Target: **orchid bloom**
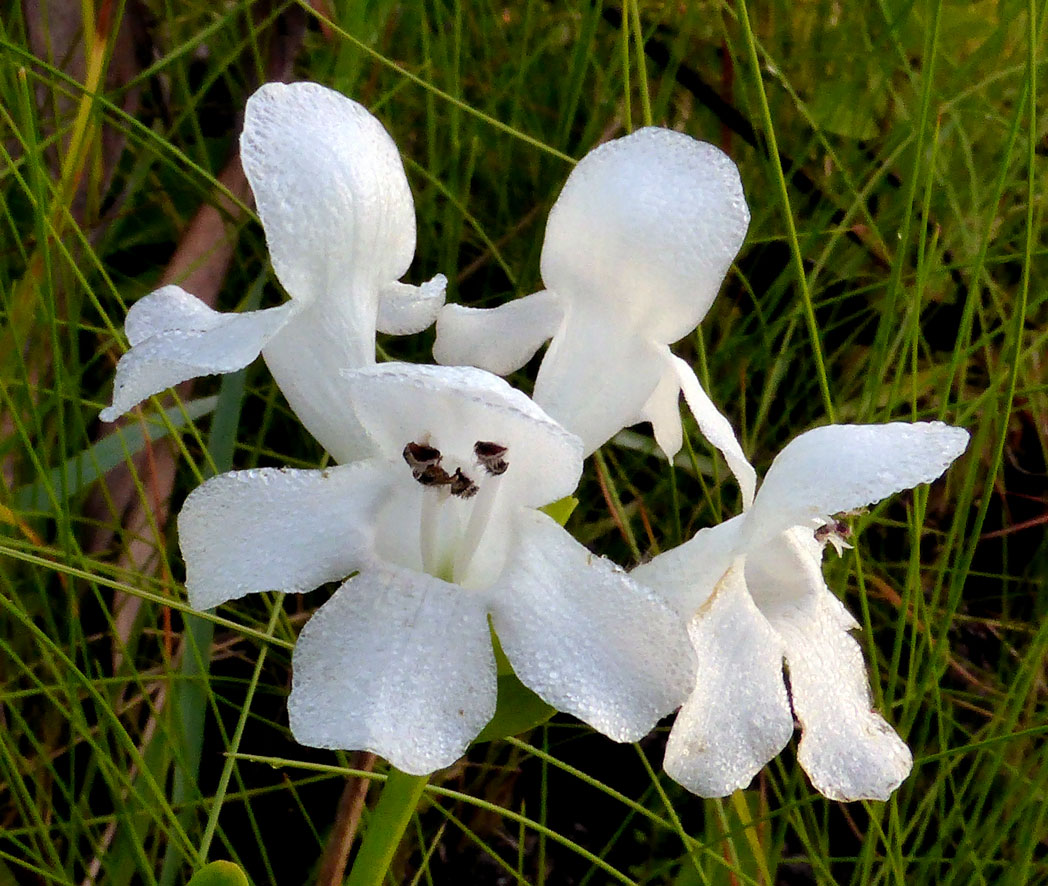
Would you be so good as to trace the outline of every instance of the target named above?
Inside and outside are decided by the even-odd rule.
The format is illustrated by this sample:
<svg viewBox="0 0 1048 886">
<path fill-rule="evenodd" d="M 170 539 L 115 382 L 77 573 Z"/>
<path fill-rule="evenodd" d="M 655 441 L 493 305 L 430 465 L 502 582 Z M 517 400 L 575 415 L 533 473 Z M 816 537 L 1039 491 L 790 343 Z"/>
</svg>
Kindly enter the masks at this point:
<svg viewBox="0 0 1048 886">
<path fill-rule="evenodd" d="M 132 347 L 118 362 L 112 406 L 100 414 L 110 422 L 147 397 L 192 377 L 240 370 L 262 353 L 285 397 L 304 425 L 337 460 L 357 458 L 366 439 L 359 427 L 349 427 L 344 417 L 345 384 L 340 369 L 374 364 L 376 330 L 402 335 L 430 326 L 443 302 L 446 279 L 440 275 L 419 287 L 397 282 L 413 260 L 416 233 L 413 201 L 397 148 L 381 123 L 359 104 L 316 83 L 267 83 L 248 99 L 240 145 L 241 160 L 264 228 L 274 271 L 292 299 L 276 308 L 239 313 L 218 313 L 176 285 L 165 286 L 139 300 L 129 311 L 124 328 Z"/>
<path fill-rule="evenodd" d="M 489 310 L 446 305 L 438 318 L 434 354 L 439 363 L 476 365 L 503 375 L 522 367 L 546 339 L 553 338 L 537 376 L 533 397 L 552 417 L 581 437 L 588 455 L 625 426 L 649 420 L 659 446 L 670 459 L 683 445 L 678 399 L 682 391 L 703 433 L 723 454 L 741 486 L 746 506 L 752 499 L 755 477 L 728 422 L 715 408 L 688 364 L 673 355 L 668 345 L 694 330 L 707 312 L 745 236 L 750 219 L 737 168 L 721 150 L 679 132 L 651 127 L 596 147 L 575 166 L 550 213 L 541 256 L 541 274 L 547 289 Z"/>
<path fill-rule="evenodd" d="M 745 786 L 790 741 L 796 717 L 803 731 L 797 757 L 817 790 L 833 800 L 886 799 L 911 770 L 910 750 L 882 717 L 873 710 L 862 653 L 849 631 L 859 626 L 826 585 L 821 570 L 822 550 L 843 525 L 833 515 L 875 503 L 891 494 L 936 479 L 967 448 L 968 432 L 934 421 L 863 426 L 833 425 L 810 430 L 791 441 L 773 462 L 751 508 L 744 514 L 695 535 L 690 541 L 634 569 L 631 576 L 657 590 L 685 617 L 698 659 L 695 688 L 678 715 L 668 740 L 665 771 L 689 790 L 707 797 L 723 796 Z M 782 674 L 785 659 L 789 691 Z"/>
<path fill-rule="evenodd" d="M 190 603 L 201 610 L 256 590 L 305 591 L 354 572 L 301 630 L 293 656 L 294 681 L 289 705 L 292 734 L 306 746 L 374 750 L 408 773 L 423 774 L 451 764 L 495 713 L 496 669 L 491 627 L 519 679 L 551 705 L 577 716 L 615 740 L 635 740 L 682 702 L 694 679 L 694 658 L 684 625 L 673 610 L 610 562 L 591 554 L 539 508 L 573 492 L 582 471 L 582 442 L 548 417 L 527 396 L 482 369 L 388 363 L 346 372 L 348 402 L 371 439 L 375 456 L 324 470 L 253 469 L 212 478 L 188 497 L 178 522 Z"/>
</svg>

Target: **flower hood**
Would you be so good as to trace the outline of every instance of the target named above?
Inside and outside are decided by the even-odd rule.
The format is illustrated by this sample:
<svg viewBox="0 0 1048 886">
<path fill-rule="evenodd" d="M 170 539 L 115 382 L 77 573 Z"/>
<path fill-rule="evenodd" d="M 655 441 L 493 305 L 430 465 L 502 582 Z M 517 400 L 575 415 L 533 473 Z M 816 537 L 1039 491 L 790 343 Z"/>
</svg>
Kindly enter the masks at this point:
<svg viewBox="0 0 1048 886">
<path fill-rule="evenodd" d="M 445 280 L 441 275 L 420 288 L 397 282 L 412 262 L 416 233 L 413 201 L 397 148 L 379 121 L 358 103 L 315 83 L 268 83 L 248 99 L 240 155 L 264 227 L 274 271 L 291 298 L 280 307 L 236 314 L 217 313 L 178 286 L 167 285 L 141 299 L 130 309 L 124 329 L 132 346 L 118 364 L 112 406 L 102 411 L 102 419 L 112 421 L 141 400 L 192 377 L 240 370 L 262 353 L 291 407 L 314 436 L 339 461 L 357 457 L 366 441 L 362 430 L 332 417 L 342 409 L 346 393 L 339 369 L 373 364 L 376 329 L 401 335 L 428 327 L 443 303 Z"/>
<path fill-rule="evenodd" d="M 587 454 L 627 425 L 650 420 L 659 445 L 670 458 L 683 443 L 678 403 L 682 390 L 704 433 L 722 450 L 743 487 L 747 505 L 752 496 L 753 474 L 729 426 L 700 387 L 691 368 L 671 354 L 668 345 L 691 332 L 705 316 L 745 236 L 749 217 L 738 172 L 731 160 L 715 147 L 671 130 L 649 127 L 597 147 L 577 163 L 550 213 L 540 262 L 546 290 L 487 311 L 447 305 L 440 314 L 434 353 L 439 363 L 467 363 L 505 374 L 521 367 L 545 340 L 553 338 L 536 379 L 534 398 L 551 416 L 582 437 Z"/>
</svg>

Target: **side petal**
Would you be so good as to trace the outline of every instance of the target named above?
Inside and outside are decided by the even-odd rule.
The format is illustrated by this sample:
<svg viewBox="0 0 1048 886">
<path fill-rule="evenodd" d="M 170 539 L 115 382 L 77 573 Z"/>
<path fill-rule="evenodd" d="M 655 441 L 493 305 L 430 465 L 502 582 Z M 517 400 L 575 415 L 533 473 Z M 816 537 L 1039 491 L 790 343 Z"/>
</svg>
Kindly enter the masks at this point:
<svg viewBox="0 0 1048 886">
<path fill-rule="evenodd" d="M 794 710 L 803 730 L 797 758 L 819 792 L 839 802 L 865 799 L 886 800 L 911 770 L 912 756 L 905 744 L 873 707 L 861 648 L 847 630 L 858 626 L 826 585 L 821 573 L 821 546 L 811 540 L 810 530 L 793 530 L 764 548 L 761 555 L 747 560 L 747 577 L 766 617 L 784 642 Z"/>
<path fill-rule="evenodd" d="M 677 716 L 668 740 L 664 765 L 667 774 L 691 791 L 707 798 L 724 796 L 747 786 L 760 769 L 786 746 L 793 732 L 793 720 L 783 678 L 784 644 L 753 603 L 747 591 L 741 559 L 736 561 L 722 579 L 709 601 L 688 626 L 698 661 L 694 690 Z"/>
<path fill-rule="evenodd" d="M 323 470 L 254 469 L 223 474 L 204 483 L 188 496 L 178 519 L 179 539 L 187 570 L 186 586 L 191 606 L 203 610 L 249 593 L 267 590 L 294 592 L 308 591 L 327 581 L 341 580 L 370 559 L 375 516 L 388 491 L 389 467 L 382 463 L 362 462 Z"/>
<path fill-rule="evenodd" d="M 756 484 L 756 472 L 747 459 L 729 422 L 718 410 L 700 384 L 692 368 L 683 360 L 675 356 L 671 356 L 685 399 L 698 425 L 700 431 L 713 446 L 721 452 L 740 487 L 744 510 L 753 503 Z"/>
<path fill-rule="evenodd" d="M 775 459 L 765 478 L 751 512 L 747 533 L 754 546 L 792 526 L 810 524 L 813 520 L 875 503 L 896 492 L 935 480 L 966 448 L 969 437 L 968 431 L 938 422 L 907 423 L 898 422 L 878 425 L 829 425 L 805 432 L 790 442 Z"/>
<path fill-rule="evenodd" d="M 834 624 L 828 605 L 820 605 L 806 614 L 798 613 L 790 628 L 779 622 L 779 629 L 787 644 L 786 654 L 796 714 L 804 732 L 798 750 L 798 760 L 819 792 L 834 800 L 849 801 L 864 799 L 886 800 L 912 770 L 911 751 L 883 717 L 873 710 L 862 652 L 856 639 Z"/>
<path fill-rule="evenodd" d="M 125 328 L 132 347 L 118 361 L 114 385 L 113 404 L 99 413 L 103 421 L 113 421 L 146 398 L 191 378 L 236 371 L 250 364 L 266 344 L 283 329 L 297 309 L 291 302 L 271 309 L 238 313 L 218 313 L 173 284 L 164 287 L 140 299 L 129 311 Z"/>
<path fill-rule="evenodd" d="M 521 681 L 552 706 L 572 714 L 617 741 L 635 741 L 647 733 L 661 717 L 678 707 L 692 685 L 695 664 L 682 620 L 652 592 L 633 581 L 611 562 L 591 554 L 552 519 L 537 511 L 521 509 L 515 528 L 518 543 L 503 575 L 491 590 L 492 621 L 505 653 Z"/>
<path fill-rule="evenodd" d="M 360 335 L 373 336 L 378 288 L 401 278 L 413 259 L 416 233 L 413 201 L 398 150 L 381 123 L 362 106 L 335 91 L 314 83 L 266 83 L 248 99 L 240 144 L 242 161 L 264 228 L 274 270 L 291 297 L 308 300 L 353 298 L 357 303 L 353 316 L 358 322 Z"/>
<path fill-rule="evenodd" d="M 574 309 L 566 317 L 544 357 L 537 376 L 533 395 L 536 402 L 556 420 L 583 439 L 585 454 L 591 454 L 621 429 L 642 420 L 643 409 L 655 391 L 662 375 L 665 347 L 624 329 L 619 319 L 610 314 Z"/>
<path fill-rule="evenodd" d="M 712 527 L 701 529 L 688 541 L 674 548 L 659 554 L 649 561 L 634 568 L 630 573 L 631 577 L 654 590 L 681 614 L 687 623 L 707 601 L 739 553 L 739 541 L 744 520 L 743 514 Z"/>
<path fill-rule="evenodd" d="M 436 319 L 445 301 L 447 279 L 443 274 L 439 274 L 419 286 L 398 282 L 390 283 L 379 292 L 377 327 L 383 333 L 397 335 L 413 334 L 428 328 Z"/>
<path fill-rule="evenodd" d="M 656 442 L 668 460 L 672 461 L 683 445 L 683 430 L 681 422 L 679 404 L 681 389 L 674 367 L 667 365 L 663 370 L 657 386 L 640 412 L 639 421 L 650 422 Z"/>
<path fill-rule="evenodd" d="M 202 301 L 179 286 L 171 284 L 162 287 L 139 299 L 128 309 L 124 330 L 130 344 L 134 346 L 157 334 L 176 332 L 206 331 L 220 324 L 223 315 L 216 312 Z"/>
<path fill-rule="evenodd" d="M 433 348 L 434 360 L 445 365 L 467 365 L 479 367 L 499 375 L 507 375 L 521 368 L 557 330 L 563 318 L 563 309 L 559 297 L 551 291 L 541 291 L 489 309 L 478 309 L 455 305 L 446 305 L 437 317 L 437 335 Z"/>
<path fill-rule="evenodd" d="M 396 767 L 411 774 L 427 774 L 456 761 L 495 713 L 496 669 L 486 612 L 480 598 L 425 574 L 376 564 L 344 584 L 301 630 L 293 655 L 293 684 L 289 703 L 290 727 L 296 740 L 308 746 L 337 749 L 366 749 L 381 755 Z"/>
</svg>

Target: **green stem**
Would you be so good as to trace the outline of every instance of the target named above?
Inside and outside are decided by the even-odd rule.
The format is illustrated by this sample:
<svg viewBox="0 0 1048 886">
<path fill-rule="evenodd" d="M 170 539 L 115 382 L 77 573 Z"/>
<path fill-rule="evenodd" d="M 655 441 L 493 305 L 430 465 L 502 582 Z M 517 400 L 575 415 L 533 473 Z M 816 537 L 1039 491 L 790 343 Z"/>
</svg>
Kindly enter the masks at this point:
<svg viewBox="0 0 1048 886">
<path fill-rule="evenodd" d="M 239 750 L 247 722 L 249 718 L 251 705 L 267 655 L 268 647 L 262 646 L 257 657 L 254 670 L 248 684 L 247 691 L 238 720 L 220 777 L 199 849 L 201 858 L 206 859 L 217 828 L 218 818 L 225 800 L 228 787 L 236 761 L 235 755 Z M 266 631 L 267 636 L 272 636 L 281 611 L 284 593 L 275 593 L 272 608 Z"/>
<path fill-rule="evenodd" d="M 344 886 L 381 886 L 405 831 L 415 811 L 428 781 L 428 776 L 412 776 L 390 767 L 388 776 L 375 809 L 371 815 L 358 853 Z"/>
<path fill-rule="evenodd" d="M 641 102 L 642 118 L 643 125 L 647 127 L 653 125 L 653 119 L 646 67 L 646 57 L 644 47 L 644 37 L 639 6 L 639 0 L 633 0 L 629 5 L 629 9 L 634 37 L 637 60 L 638 88 Z"/>
<path fill-rule="evenodd" d="M 738 19 L 742 29 L 767 142 L 767 152 L 782 206 L 787 238 L 796 271 L 798 285 L 802 299 L 803 311 L 809 333 L 816 373 L 827 417 L 831 423 L 835 421 L 835 411 L 829 387 L 826 368 L 808 280 L 790 203 L 788 189 L 779 153 L 769 105 L 762 78 L 762 68 L 748 14 L 746 0 L 738 0 Z"/>
</svg>

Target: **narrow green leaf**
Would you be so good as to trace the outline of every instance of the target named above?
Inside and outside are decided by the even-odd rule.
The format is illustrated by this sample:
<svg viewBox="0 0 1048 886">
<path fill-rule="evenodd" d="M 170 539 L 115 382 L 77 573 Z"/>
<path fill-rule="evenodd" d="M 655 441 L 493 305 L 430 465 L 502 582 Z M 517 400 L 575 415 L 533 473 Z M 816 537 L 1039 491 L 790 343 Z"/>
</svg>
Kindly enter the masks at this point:
<svg viewBox="0 0 1048 886">
<path fill-rule="evenodd" d="M 22 511 L 51 512 L 50 490 L 60 502 L 62 496 L 71 497 L 113 468 L 143 449 L 146 443 L 164 439 L 172 429 L 176 430 L 214 410 L 218 401 L 217 396 L 209 396 L 171 407 L 164 411 L 163 417 L 157 415 L 145 416 L 142 422 L 117 428 L 110 434 L 49 472 L 46 476 L 32 484 L 22 487 L 14 493 L 14 506 Z"/>
<path fill-rule="evenodd" d="M 203 745 L 207 706 L 210 696 L 209 676 L 211 647 L 214 635 L 214 622 L 191 615 L 184 615 L 185 643 L 179 668 L 182 679 L 175 684 L 172 691 L 172 709 L 176 715 L 174 727 L 182 753 L 175 771 L 172 792 L 173 802 L 181 807 L 180 820 L 188 827 L 198 813 L 190 802 L 199 796 L 198 777 Z M 223 376 L 207 442 L 211 462 L 219 473 L 232 470 L 236 436 L 245 393 L 247 369 Z M 169 846 L 165 854 L 159 886 L 173 886 L 181 861 L 181 855 L 174 846 Z M 265 280 L 264 274 L 257 279 L 248 296 L 244 310 L 258 309 Z"/>
<path fill-rule="evenodd" d="M 17 886 L 18 881 L 10 867 L 0 860 L 0 886 Z"/>
</svg>

